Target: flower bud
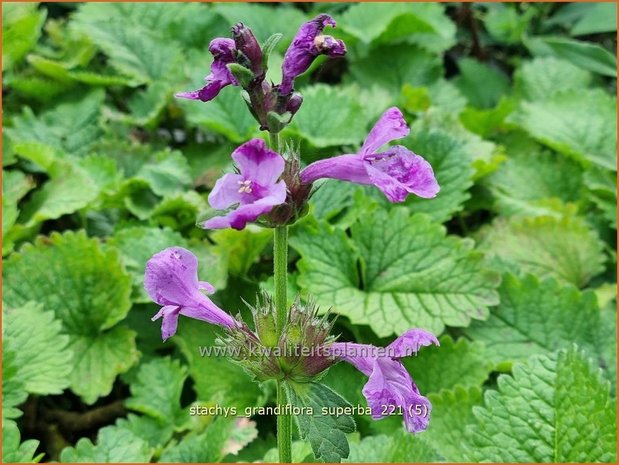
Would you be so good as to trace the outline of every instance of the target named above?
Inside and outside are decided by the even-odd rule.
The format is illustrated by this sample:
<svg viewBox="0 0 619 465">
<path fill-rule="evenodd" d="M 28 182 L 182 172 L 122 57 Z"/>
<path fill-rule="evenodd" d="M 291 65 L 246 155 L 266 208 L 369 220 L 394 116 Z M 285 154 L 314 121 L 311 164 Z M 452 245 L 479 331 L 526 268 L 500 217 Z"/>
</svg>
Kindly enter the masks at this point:
<svg viewBox="0 0 619 465">
<path fill-rule="evenodd" d="M 246 27 L 243 23 L 238 23 L 231 28 L 232 34 L 237 50 L 243 55 L 247 62 L 242 64 L 253 71 L 256 77 L 264 75 L 262 64 L 262 51 L 259 44 L 250 28 Z"/>
<path fill-rule="evenodd" d="M 293 93 L 288 101 L 286 105 L 286 111 L 291 113 L 292 117 L 298 111 L 303 101 L 303 98 L 301 94 L 297 92 L 293 92 Z"/>
</svg>

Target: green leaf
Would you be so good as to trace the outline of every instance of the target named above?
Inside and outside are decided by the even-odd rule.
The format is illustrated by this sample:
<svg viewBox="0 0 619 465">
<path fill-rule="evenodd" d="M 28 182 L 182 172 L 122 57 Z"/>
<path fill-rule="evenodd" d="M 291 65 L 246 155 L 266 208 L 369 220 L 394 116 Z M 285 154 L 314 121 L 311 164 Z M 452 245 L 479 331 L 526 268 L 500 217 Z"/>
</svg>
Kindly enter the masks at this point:
<svg viewBox="0 0 619 465">
<path fill-rule="evenodd" d="M 211 356 L 201 356 L 200 347 L 211 347 L 215 346 L 216 335 L 221 331 L 216 327 L 200 321 L 184 318 L 179 321 L 179 331 L 171 340 L 177 345 L 188 362 L 190 376 L 193 380 L 198 399 L 205 402 L 210 401 L 215 402 L 223 407 L 235 407 L 240 410 L 249 407 L 260 405 L 265 401 L 263 397 L 263 390 L 258 384 L 250 382 L 248 377 L 241 367 L 224 357 L 211 354 Z M 230 313 L 236 314 L 236 309 L 229 309 Z"/>
<path fill-rule="evenodd" d="M 18 206 L 19 201 L 33 188 L 35 184 L 33 179 L 25 175 L 19 171 L 8 171 L 2 170 L 2 235 L 3 239 L 16 221 L 19 213 Z"/>
<path fill-rule="evenodd" d="M 588 42 L 578 41 L 561 37 L 550 37 L 532 37 L 523 41 L 525 45 L 535 56 L 553 56 L 564 59 L 579 67 L 604 76 L 616 77 L 617 60 L 615 55 L 611 54 L 608 50 L 598 45 Z"/>
<path fill-rule="evenodd" d="M 509 82 L 508 78 L 501 72 L 485 64 L 470 58 L 464 58 L 457 62 L 461 74 L 454 79 L 454 83 L 474 107 L 483 108 L 490 108 L 496 105 L 503 94 L 507 91 Z"/>
<path fill-rule="evenodd" d="M 108 463 L 112 462 L 123 463 L 131 463 L 148 462 L 153 454 L 146 442 L 133 434 L 130 430 L 116 426 L 108 426 L 99 430 L 95 446 L 89 438 L 81 438 L 74 447 L 68 447 L 62 450 L 60 457 L 60 462 L 79 463 Z"/>
<path fill-rule="evenodd" d="M 240 276 L 245 276 L 253 264 L 257 263 L 266 246 L 272 241 L 272 234 L 270 230 L 251 225 L 247 227 L 240 231 L 229 229 L 225 229 L 214 231 L 211 236 L 216 245 L 228 259 L 228 268 L 230 273 Z"/>
<path fill-rule="evenodd" d="M 595 295 L 589 291 L 582 293 L 572 285 L 563 285 L 552 279 L 540 281 L 534 276 L 528 275 L 521 279 L 509 274 L 504 277 L 500 290 L 500 305 L 492 310 L 490 318 L 482 324 L 473 323 L 465 332 L 467 336 L 485 343 L 489 358 L 496 364 L 503 362 L 523 361 L 533 354 L 548 354 L 557 350 L 567 348 L 574 342 L 592 356 L 597 353 L 597 333 L 601 330 L 600 321 L 600 311 L 597 305 Z"/>
<path fill-rule="evenodd" d="M 130 413 L 125 418 L 121 418 L 117 420 L 116 424 L 119 428 L 128 430 L 137 437 L 145 441 L 151 448 L 158 448 L 169 442 L 174 433 L 175 425 L 171 423 L 162 423 L 158 420 L 152 417 L 144 415 L 140 416 Z"/>
<path fill-rule="evenodd" d="M 523 462 L 616 462 L 616 415 L 615 404 L 610 400 L 608 383 L 601 380 L 598 372 L 579 351 L 572 349 L 548 356 L 534 356 L 527 363 L 516 365 L 512 375 L 501 375 L 498 381 L 498 391 L 491 391 L 485 394 L 484 408 L 475 408 L 476 423 L 467 429 L 467 436 L 462 445 L 466 452 L 466 461 Z"/>
<path fill-rule="evenodd" d="M 155 359 L 140 366 L 135 381 L 130 384 L 131 396 L 125 402 L 126 407 L 157 419 L 164 424 L 169 423 L 180 426 L 188 421 L 188 412 L 186 408 L 181 407 L 180 401 L 183 388 L 187 375 L 187 369 L 178 362 L 167 357 Z"/>
<path fill-rule="evenodd" d="M 129 295 L 130 291 L 130 279 L 121 265 L 117 254 L 113 251 L 103 252 L 97 240 L 88 238 L 83 232 L 65 232 L 64 234 L 54 233 L 49 237 L 40 237 L 34 244 L 23 247 L 19 254 L 14 254 L 4 263 L 4 298 L 9 305 L 16 307 L 32 300 L 42 303 L 45 309 L 53 310 L 58 318 L 62 321 L 64 329 L 71 334 L 89 335 L 112 327 L 125 317 L 130 307 Z"/>
<path fill-rule="evenodd" d="M 521 67 L 516 70 L 514 86 L 524 99 L 534 102 L 552 97 L 565 91 L 569 91 L 573 90 L 578 91 L 590 87 L 592 79 L 591 73 L 584 69 L 578 67 L 568 61 L 549 56 L 550 57 L 539 57 L 524 63 Z"/>
<path fill-rule="evenodd" d="M 526 217 L 499 218 L 490 225 L 482 229 L 479 234 L 479 248 L 496 258 L 503 268 L 518 273 L 532 273 L 542 278 L 551 276 L 563 281 L 582 287 L 593 277 L 602 271 L 604 262 L 603 245 L 595 232 L 588 228 L 582 219 L 574 216 L 559 218 L 548 216 L 541 216 L 532 218 Z"/>
<path fill-rule="evenodd" d="M 366 128 L 368 121 L 364 112 L 352 87 L 342 87 L 338 88 L 322 84 L 318 84 L 304 89 L 303 96 L 303 110 L 298 113 L 293 120 L 291 127 L 298 135 L 307 140 L 315 147 L 325 147 L 348 144 L 358 144 L 367 136 Z M 324 103 L 330 102 L 328 106 Z"/>
<path fill-rule="evenodd" d="M 367 56 L 351 63 L 350 70 L 352 81 L 363 87 L 371 87 L 375 84 L 388 90 L 399 94 L 404 84 L 415 86 L 427 86 L 438 81 L 443 72 L 441 61 L 438 56 L 432 55 L 413 45 L 401 45 L 397 47 L 388 47 L 384 46 L 373 49 Z M 391 70 L 387 74 L 386 70 Z"/>
<path fill-rule="evenodd" d="M 528 8 L 523 14 L 519 14 L 517 5 L 510 3 L 487 3 L 483 5 L 488 11 L 483 20 L 486 29 L 492 38 L 500 42 L 507 44 L 520 44 L 523 35 L 536 11 L 532 8 Z"/>
<path fill-rule="evenodd" d="M 587 4 L 583 14 L 570 31 L 572 36 L 577 36 L 608 32 L 613 32 L 617 30 L 617 4 L 609 2 L 601 2 L 597 3 Z"/>
<path fill-rule="evenodd" d="M 227 418 L 218 418 L 206 428 L 203 432 L 196 434 L 191 433 L 187 435 L 179 442 L 171 445 L 165 449 L 159 461 L 175 463 L 206 463 L 221 462 L 224 456 L 231 454 L 235 455 L 258 435 L 255 427 L 255 423 L 244 418 L 233 419 Z"/>
<path fill-rule="evenodd" d="M 206 104 L 194 101 L 177 101 L 178 105 L 184 110 L 188 121 L 190 125 L 201 127 L 222 135 L 231 141 L 239 144 L 257 134 L 258 124 L 249 111 L 238 90 L 232 86 L 222 90 L 217 98 Z M 195 84 L 196 88 L 204 84 Z"/>
<path fill-rule="evenodd" d="M 14 354 L 14 360 L 9 365 L 16 364 L 17 372 L 13 375 L 23 382 L 23 388 L 30 393 L 43 395 L 50 394 L 61 394 L 63 390 L 69 386 L 68 377 L 72 370 L 73 353 L 68 347 L 69 337 L 61 334 L 61 323 L 55 319 L 53 311 L 44 311 L 41 305 L 30 302 L 21 307 L 15 308 L 4 308 L 3 315 L 3 347 Z"/>
<path fill-rule="evenodd" d="M 431 200 L 424 199 L 411 195 L 405 203 L 413 213 L 426 213 L 434 220 L 438 222 L 445 222 L 463 208 L 463 204 L 470 198 L 469 189 L 473 184 L 472 179 L 474 172 L 469 155 L 463 146 L 461 139 L 453 136 L 446 130 L 438 129 L 430 129 L 429 131 L 417 132 L 400 143 L 423 157 L 431 164 L 441 189 L 437 197 Z"/>
<path fill-rule="evenodd" d="M 604 216 L 613 228 L 617 230 L 617 180 L 614 172 L 593 166 L 585 172 L 584 178 L 584 182 L 591 199 L 602 212 Z"/>
<path fill-rule="evenodd" d="M 120 251 L 123 264 L 132 277 L 133 284 L 132 301 L 142 303 L 151 301 L 144 289 L 144 272 L 146 262 L 156 253 L 166 248 L 175 246 L 187 248 L 187 241 L 179 233 L 168 228 L 162 228 L 164 229 L 142 226 L 123 229 L 118 231 L 109 239 L 108 244 Z"/>
<path fill-rule="evenodd" d="M 2 10 L 2 32 L 3 36 L 2 45 L 2 58 L 4 71 L 10 70 L 17 64 L 22 61 L 26 55 L 36 44 L 40 36 L 42 27 L 45 21 L 47 15 L 47 11 L 44 7 L 39 9 L 37 3 L 25 3 L 13 3 L 5 5 Z"/>
<path fill-rule="evenodd" d="M 484 345 L 479 342 L 471 342 L 462 337 L 455 342 L 450 335 L 444 335 L 439 339 L 440 347 L 432 346 L 425 348 L 416 356 L 402 359 L 403 364 L 412 375 L 420 391 L 425 394 L 453 388 L 458 385 L 464 387 L 480 387 L 488 377 L 493 365 L 488 360 Z"/>
<path fill-rule="evenodd" d="M 110 330 L 99 333 L 94 336 L 86 335 L 73 336 L 71 339 L 70 348 L 78 356 L 73 370 L 70 377 L 72 391 L 79 395 L 88 404 L 92 404 L 99 398 L 110 394 L 117 375 L 127 371 L 139 360 L 139 354 L 135 342 L 136 332 L 130 330 L 123 326 L 117 326 Z"/>
<path fill-rule="evenodd" d="M 353 5 L 344 12 L 338 21 L 344 31 L 366 44 L 399 43 L 403 42 L 416 44 L 433 52 L 441 52 L 451 47 L 455 42 L 455 27 L 445 14 L 443 5 L 428 3 L 423 3 L 415 5 L 405 3 L 399 4 L 362 3 Z"/>
<path fill-rule="evenodd" d="M 12 421 L 3 420 L 2 429 L 2 463 L 26 463 L 39 462 L 44 454 L 34 456 L 39 445 L 39 441 L 30 439 L 21 443 L 20 432 L 16 424 Z"/>
<path fill-rule="evenodd" d="M 160 20 L 168 21 L 160 9 L 153 9 L 150 15 L 140 6 L 130 6 L 111 3 L 107 4 L 82 4 L 71 21 L 71 27 L 89 37 L 109 58 L 110 65 L 122 74 L 132 77 L 138 83 L 152 83 L 162 79 L 168 81 L 178 73 L 179 65 L 182 58 L 180 49 L 175 42 L 159 37 Z M 156 22 L 147 23 L 157 17 Z"/>
<path fill-rule="evenodd" d="M 150 126 L 156 123 L 158 117 L 164 108 L 172 94 L 169 83 L 158 81 L 150 85 L 145 91 L 138 91 L 132 95 L 127 104 L 130 114 L 121 116 L 121 119 L 126 121 L 131 124 L 142 126 Z"/>
<path fill-rule="evenodd" d="M 354 324 L 369 324 L 374 332 L 381 337 L 399 334 L 412 327 L 424 328 L 439 335 L 446 326 L 468 326 L 471 318 L 484 319 L 488 316 L 487 306 L 497 304 L 497 295 L 494 289 L 498 284 L 499 275 L 486 269 L 480 253 L 473 251 L 471 242 L 445 236 L 445 229 L 422 214 L 410 216 L 406 209 L 395 208 L 390 212 L 379 210 L 369 211 L 352 226 L 351 239 L 344 232 L 322 223 L 315 227 L 307 227 L 291 238 L 291 245 L 302 255 L 297 267 L 300 272 L 298 282 L 302 288 L 316 298 L 318 303 L 348 317 Z"/>
<path fill-rule="evenodd" d="M 496 200 L 495 210 L 502 215 L 522 214 L 531 216 L 552 214 L 541 202 L 553 199 L 568 203 L 575 203 L 580 200 L 583 189 L 583 175 L 582 170 L 578 163 L 568 158 L 542 150 L 533 144 L 531 149 L 520 149 L 514 146 L 508 146 L 508 158 L 497 170 L 484 179 L 485 183 L 490 189 Z"/>
<path fill-rule="evenodd" d="M 562 93 L 544 101 L 522 102 L 521 107 L 514 116 L 514 122 L 518 124 L 536 139 L 557 151 L 616 171 L 616 100 L 600 89 L 581 90 Z"/>
<path fill-rule="evenodd" d="M 325 385 L 318 383 L 312 382 L 310 383 L 286 383 L 286 391 L 289 397 L 289 402 L 294 406 L 303 408 L 305 413 L 294 416 L 301 437 L 310 443 L 315 457 L 326 462 L 340 462 L 349 455 L 349 447 L 346 434 L 355 431 L 355 423 L 352 417 L 346 414 L 336 415 L 328 410 L 333 409 L 351 407 L 349 403 Z"/>
<path fill-rule="evenodd" d="M 18 374 L 19 368 L 16 362 L 16 351 L 9 350 L 3 339 L 2 353 L 2 416 L 3 424 L 7 423 L 6 419 L 17 418 L 21 416 L 22 412 L 16 407 L 25 402 L 28 396 L 24 386 L 25 382 Z"/>
<path fill-rule="evenodd" d="M 83 155 L 88 152 L 89 148 L 97 141 L 101 134 L 100 122 L 105 94 L 100 88 L 81 95 L 77 94 L 59 101 L 56 106 L 49 110 L 36 115 L 28 107 L 24 108 L 22 114 L 11 119 L 12 127 L 6 128 L 6 133 L 13 144 L 38 142 L 68 154 Z"/>
<path fill-rule="evenodd" d="M 357 442 L 351 442 L 350 447 L 350 457 L 342 462 L 354 463 L 424 463 L 437 461 L 439 457 L 437 453 L 434 449 L 425 439 L 425 435 L 419 436 L 414 436 L 401 428 L 388 435 L 382 435 L 368 436 Z"/>
<path fill-rule="evenodd" d="M 191 184 L 190 168 L 186 159 L 179 151 L 165 151 L 156 153 L 150 162 L 143 165 L 135 175 L 134 178 L 140 179 L 148 183 L 153 192 L 158 195 L 163 196 L 179 193 L 188 189 Z"/>
<path fill-rule="evenodd" d="M 465 461 L 463 450 L 461 446 L 465 436 L 466 426 L 474 422 L 473 410 L 475 406 L 481 405 L 482 399 L 481 389 L 477 387 L 464 388 L 457 385 L 453 390 L 443 390 L 439 393 L 430 393 L 428 397 L 432 404 L 432 411 L 429 426 L 422 438 L 434 447 L 447 462 L 461 462 Z"/>
<path fill-rule="evenodd" d="M 25 246 L 6 261 L 3 270 L 4 297 L 9 306 L 18 307 L 31 300 L 42 303 L 45 309 L 53 310 L 57 319 L 62 322 L 63 329 L 70 337 L 70 350 L 80 354 L 70 378 L 72 390 L 81 395 L 87 403 L 93 403 L 98 397 L 109 393 L 116 375 L 129 369 L 139 357 L 134 342 L 135 333 L 124 328 L 114 326 L 126 316 L 130 306 L 131 281 L 121 264 L 117 254 L 114 250 L 102 251 L 97 240 L 87 238 L 83 232 L 67 232 L 63 234 L 53 233 L 49 238 L 41 237 L 32 245 Z"/>
</svg>

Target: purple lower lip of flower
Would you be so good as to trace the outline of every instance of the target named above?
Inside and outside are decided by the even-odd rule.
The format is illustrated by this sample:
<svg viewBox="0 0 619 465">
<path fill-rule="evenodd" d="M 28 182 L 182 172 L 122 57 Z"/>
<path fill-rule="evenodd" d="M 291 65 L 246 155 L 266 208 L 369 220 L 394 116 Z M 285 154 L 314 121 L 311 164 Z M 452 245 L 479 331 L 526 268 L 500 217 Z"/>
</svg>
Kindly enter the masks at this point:
<svg viewBox="0 0 619 465">
<path fill-rule="evenodd" d="M 314 19 L 303 24 L 298 31 L 286 52 L 282 66 L 282 81 L 279 90 L 282 95 L 287 95 L 292 91 L 295 78 L 306 71 L 317 56 L 322 54 L 332 57 L 340 57 L 346 55 L 346 48 L 344 42 L 333 38 L 333 37 L 321 34 L 323 30 L 326 26 L 336 27 L 336 23 L 331 16 L 324 14 L 320 14 Z"/>
<path fill-rule="evenodd" d="M 233 317 L 217 306 L 205 295 L 199 290 L 204 290 L 209 293 L 215 292 L 213 286 L 206 282 L 200 282 L 197 275 L 198 259 L 189 251 L 180 247 L 170 247 L 152 256 L 146 264 L 144 283 L 144 287 L 151 299 L 162 307 L 158 313 L 153 317 L 153 321 L 163 317 L 162 328 L 162 337 L 164 341 L 176 333 L 179 315 L 201 320 L 227 328 L 231 328 L 237 325 L 236 321 Z"/>
<path fill-rule="evenodd" d="M 216 97 L 223 88 L 229 85 L 239 85 L 227 66 L 228 64 L 236 62 L 236 50 L 234 40 L 226 38 L 217 38 L 212 40 L 209 46 L 209 50 L 213 56 L 214 60 L 211 65 L 211 72 L 205 77 L 206 85 L 196 91 L 182 92 L 175 94 L 176 97 L 206 102 L 211 100 Z"/>
<path fill-rule="evenodd" d="M 281 155 L 267 148 L 265 142 L 260 139 L 253 139 L 239 147 L 233 152 L 232 157 L 239 170 L 239 174 L 227 174 L 218 180 L 209 197 L 209 202 L 212 207 L 219 210 L 225 210 L 234 206 L 234 209 L 223 216 L 212 218 L 201 224 L 202 228 L 215 229 L 231 227 L 239 230 L 244 228 L 248 222 L 254 221 L 260 216 L 271 211 L 274 206 L 284 203 L 287 195 L 286 185 L 284 181 L 278 181 L 284 170 L 285 162 Z"/>
<path fill-rule="evenodd" d="M 393 107 L 385 112 L 370 132 L 358 154 L 348 154 L 318 161 L 309 165 L 300 174 L 301 180 L 305 183 L 311 183 L 320 178 L 327 178 L 338 179 L 361 184 L 375 185 L 384 193 L 391 202 L 403 202 L 410 193 L 423 198 L 432 198 L 436 196 L 440 189 L 431 166 L 424 158 L 402 146 L 394 146 L 383 152 L 376 152 L 380 147 L 393 140 L 405 136 L 410 132 L 399 109 Z"/>
<path fill-rule="evenodd" d="M 420 329 L 410 329 L 385 348 L 381 348 L 370 345 L 350 343 L 334 343 L 326 349 L 331 356 L 352 364 L 369 378 L 362 391 L 372 411 L 372 417 L 378 421 L 391 413 L 401 411 L 407 431 L 414 433 L 424 431 L 427 427 L 432 406 L 428 399 L 421 395 L 413 380 L 399 359 L 405 356 L 414 355 L 421 347 L 439 343 L 435 336 L 428 332 Z"/>
</svg>

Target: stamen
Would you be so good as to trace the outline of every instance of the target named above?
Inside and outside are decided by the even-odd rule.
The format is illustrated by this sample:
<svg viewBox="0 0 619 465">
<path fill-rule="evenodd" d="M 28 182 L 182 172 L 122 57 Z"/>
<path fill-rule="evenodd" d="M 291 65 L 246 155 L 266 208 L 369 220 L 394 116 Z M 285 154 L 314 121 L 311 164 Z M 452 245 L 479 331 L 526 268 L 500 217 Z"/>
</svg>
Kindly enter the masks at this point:
<svg viewBox="0 0 619 465">
<path fill-rule="evenodd" d="M 246 194 L 252 193 L 251 182 L 250 180 L 246 180 L 244 181 L 238 181 L 239 187 L 240 185 L 238 192 L 241 193 L 248 193 Z"/>
</svg>

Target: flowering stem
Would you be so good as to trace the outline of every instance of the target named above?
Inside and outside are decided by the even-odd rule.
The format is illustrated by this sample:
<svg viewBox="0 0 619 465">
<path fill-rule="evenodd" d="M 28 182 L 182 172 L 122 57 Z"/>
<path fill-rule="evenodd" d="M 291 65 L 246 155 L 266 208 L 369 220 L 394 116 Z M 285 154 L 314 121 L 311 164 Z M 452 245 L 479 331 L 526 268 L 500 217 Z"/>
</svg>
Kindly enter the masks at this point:
<svg viewBox="0 0 619 465">
<path fill-rule="evenodd" d="M 288 231 L 287 226 L 274 227 L 274 247 L 273 251 L 274 261 L 274 297 L 276 313 L 276 321 L 277 337 L 279 338 L 287 321 L 288 314 L 287 295 L 287 272 L 288 260 L 287 256 L 288 248 Z M 280 463 L 291 463 L 292 459 L 291 454 L 292 432 L 292 416 L 280 414 L 277 418 L 277 440 Z M 277 385 L 277 403 L 284 411 L 288 402 L 283 382 L 280 380 Z M 270 141 L 270 145 L 273 150 L 279 152 L 280 139 L 278 133 L 269 133 Z"/>
</svg>

